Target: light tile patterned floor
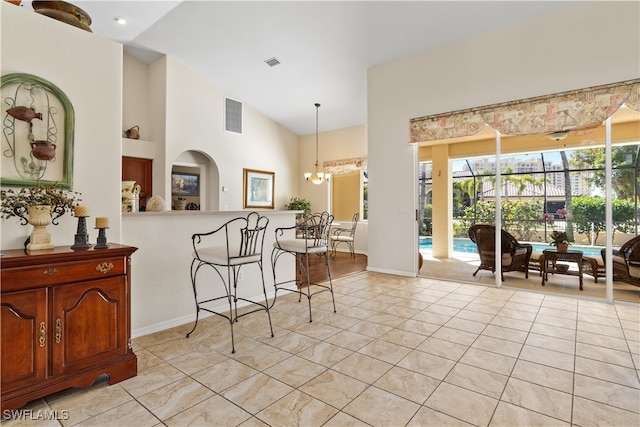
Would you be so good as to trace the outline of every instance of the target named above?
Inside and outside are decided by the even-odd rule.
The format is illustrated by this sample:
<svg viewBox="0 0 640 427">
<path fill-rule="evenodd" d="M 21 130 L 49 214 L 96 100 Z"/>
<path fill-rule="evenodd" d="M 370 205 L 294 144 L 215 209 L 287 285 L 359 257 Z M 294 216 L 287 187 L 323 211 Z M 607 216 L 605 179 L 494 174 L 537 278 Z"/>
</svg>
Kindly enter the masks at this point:
<svg viewBox="0 0 640 427">
<path fill-rule="evenodd" d="M 640 426 L 640 307 L 636 304 L 610 304 L 577 298 L 420 278 L 408 278 L 365 272 L 334 281 L 338 313 L 332 313 L 327 292 L 313 297 L 314 322 L 309 324 L 306 301 L 299 303 L 293 294 L 280 295 L 272 311 L 275 337 L 271 339 L 264 311 L 242 318 L 236 327 L 236 353 L 231 355 L 229 325 L 219 317 L 203 320 L 190 339 L 184 338 L 191 325 L 185 325 L 133 340 L 139 363 L 139 376 L 110 387 L 103 382 L 88 389 L 71 389 L 31 403 L 29 409 L 68 410 L 69 419 L 60 421 L 62 425 L 123 426 L 365 426 L 514 426 L 518 425 Z M 33 421 L 10 420 L 5 425 L 33 425 Z M 56 421 L 37 425 L 60 425 Z"/>
</svg>

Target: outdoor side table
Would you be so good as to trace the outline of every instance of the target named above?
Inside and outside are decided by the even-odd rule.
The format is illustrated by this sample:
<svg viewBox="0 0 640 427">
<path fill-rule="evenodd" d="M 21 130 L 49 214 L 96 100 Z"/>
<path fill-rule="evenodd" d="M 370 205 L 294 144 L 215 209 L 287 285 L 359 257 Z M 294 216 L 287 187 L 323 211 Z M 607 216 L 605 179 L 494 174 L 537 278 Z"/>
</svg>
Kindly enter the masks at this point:
<svg viewBox="0 0 640 427">
<path fill-rule="evenodd" d="M 542 285 L 544 286 L 546 281 L 548 281 L 548 273 L 560 274 L 578 276 L 579 278 L 579 289 L 583 291 L 583 269 L 582 267 L 583 251 L 575 251 L 559 252 L 556 250 L 544 250 L 543 253 L 544 257 L 544 261 L 542 264 Z M 557 265 L 557 261 L 570 262 L 576 263 L 578 267 L 578 272 L 568 270 L 564 271 L 558 270 Z"/>
</svg>

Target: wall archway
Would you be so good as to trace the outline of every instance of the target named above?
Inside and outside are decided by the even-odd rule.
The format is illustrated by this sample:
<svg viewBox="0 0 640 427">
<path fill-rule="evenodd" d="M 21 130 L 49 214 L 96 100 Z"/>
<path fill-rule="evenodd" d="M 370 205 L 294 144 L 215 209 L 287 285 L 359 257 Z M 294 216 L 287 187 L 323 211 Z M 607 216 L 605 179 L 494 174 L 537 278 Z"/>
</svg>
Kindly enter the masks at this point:
<svg viewBox="0 0 640 427">
<path fill-rule="evenodd" d="M 186 199 L 187 204 L 191 207 L 195 204 L 201 210 L 211 210 L 216 211 L 220 210 L 220 188 L 219 169 L 214 159 L 205 153 L 197 150 L 188 150 L 179 154 L 174 160 L 172 164 L 169 186 L 170 190 L 170 200 L 172 209 L 176 207 L 176 203 L 179 197 Z M 180 174 L 193 175 L 197 176 L 198 189 L 196 197 L 193 187 L 190 191 L 176 191 L 174 180 L 174 176 Z"/>
</svg>

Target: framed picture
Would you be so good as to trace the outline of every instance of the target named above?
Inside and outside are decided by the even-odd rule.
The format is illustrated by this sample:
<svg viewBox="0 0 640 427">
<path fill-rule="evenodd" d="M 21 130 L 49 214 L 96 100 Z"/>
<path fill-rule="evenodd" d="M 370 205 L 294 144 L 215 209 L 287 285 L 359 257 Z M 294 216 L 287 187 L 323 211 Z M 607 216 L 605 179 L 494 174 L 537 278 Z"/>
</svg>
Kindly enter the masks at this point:
<svg viewBox="0 0 640 427">
<path fill-rule="evenodd" d="M 200 175 L 196 174 L 176 172 L 172 172 L 171 179 L 172 196 L 200 196 Z"/>
<path fill-rule="evenodd" d="M 244 193 L 243 208 L 274 208 L 274 183 L 275 173 L 271 172 L 248 169 L 243 169 L 244 175 Z"/>
<path fill-rule="evenodd" d="M 53 83 L 31 74 L 18 73 L 3 75 L 1 79 L 1 95 L 3 103 L 2 113 L 2 147 L 0 184 L 11 186 L 31 186 L 39 182 L 44 185 L 60 185 L 68 189 L 72 188 L 73 166 L 74 112 L 70 99 Z"/>
</svg>

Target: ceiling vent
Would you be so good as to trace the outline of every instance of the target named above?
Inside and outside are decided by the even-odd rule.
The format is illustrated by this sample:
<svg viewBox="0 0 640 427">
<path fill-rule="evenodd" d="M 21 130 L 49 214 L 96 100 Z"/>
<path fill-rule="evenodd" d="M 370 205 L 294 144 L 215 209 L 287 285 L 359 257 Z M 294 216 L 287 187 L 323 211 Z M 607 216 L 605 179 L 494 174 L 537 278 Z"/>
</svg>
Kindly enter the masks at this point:
<svg viewBox="0 0 640 427">
<path fill-rule="evenodd" d="M 280 64 L 280 61 L 278 60 L 274 57 L 271 58 L 263 61 L 271 67 L 273 67 Z"/>
<path fill-rule="evenodd" d="M 229 98 L 225 98 L 225 130 L 231 132 L 242 134 L 242 103 L 238 101 Z"/>
</svg>

